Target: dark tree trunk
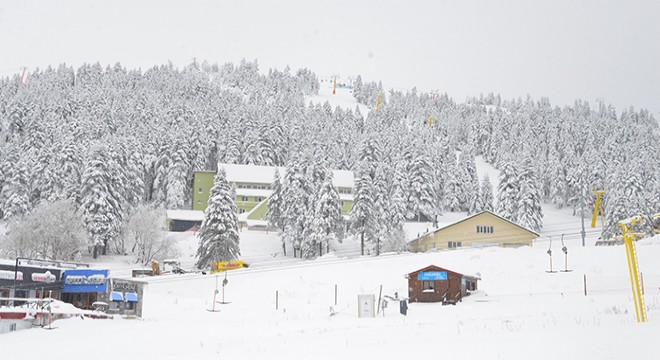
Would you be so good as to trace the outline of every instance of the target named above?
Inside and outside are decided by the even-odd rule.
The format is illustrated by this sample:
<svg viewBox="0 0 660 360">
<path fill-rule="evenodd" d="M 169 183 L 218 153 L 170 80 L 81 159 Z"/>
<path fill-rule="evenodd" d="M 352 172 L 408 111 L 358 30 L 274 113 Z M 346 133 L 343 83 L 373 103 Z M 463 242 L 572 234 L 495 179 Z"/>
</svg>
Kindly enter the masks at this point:
<svg viewBox="0 0 660 360">
<path fill-rule="evenodd" d="M 361 255 L 364 255 L 364 230 L 361 234 Z"/>
</svg>

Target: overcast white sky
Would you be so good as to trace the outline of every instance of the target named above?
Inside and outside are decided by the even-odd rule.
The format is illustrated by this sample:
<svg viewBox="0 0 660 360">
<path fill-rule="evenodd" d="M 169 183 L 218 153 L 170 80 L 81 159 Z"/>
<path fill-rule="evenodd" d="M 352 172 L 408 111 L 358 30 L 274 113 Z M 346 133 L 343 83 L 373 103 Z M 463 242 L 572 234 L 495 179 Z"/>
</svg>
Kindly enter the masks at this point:
<svg viewBox="0 0 660 360">
<path fill-rule="evenodd" d="M 94 1 L 2 0 L 0 4 L 0 77 L 18 73 L 23 65 L 30 69 L 63 63 L 77 66 L 84 62 L 99 62 L 104 65 L 120 62 L 130 68 L 146 68 L 171 61 L 178 66 L 190 63 L 193 58 L 221 63 L 243 59 L 258 59 L 261 68 L 308 67 L 319 74 L 362 75 L 365 80 L 382 80 L 385 86 L 400 89 L 440 90 L 461 101 L 468 95 L 491 92 L 501 93 L 503 97 L 548 96 L 553 104 L 563 105 L 577 98 L 593 101 L 600 97 L 620 109 L 624 106 L 646 107 L 658 116 L 660 109 L 660 1 L 564 0 L 541 1 L 437 0 L 424 1 L 388 0 L 333 1 L 289 0 L 182 1 L 164 0 L 137 1 L 133 0 Z"/>
</svg>

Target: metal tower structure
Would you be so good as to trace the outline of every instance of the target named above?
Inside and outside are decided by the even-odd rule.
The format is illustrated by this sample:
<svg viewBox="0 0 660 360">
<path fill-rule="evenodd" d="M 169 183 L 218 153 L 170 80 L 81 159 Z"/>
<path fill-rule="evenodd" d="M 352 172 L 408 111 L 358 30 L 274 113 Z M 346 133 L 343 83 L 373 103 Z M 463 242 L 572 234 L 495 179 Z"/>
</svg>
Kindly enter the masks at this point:
<svg viewBox="0 0 660 360">
<path fill-rule="evenodd" d="M 607 193 L 607 187 L 603 186 L 593 186 L 592 191 L 596 196 L 596 200 L 594 204 L 594 210 L 592 218 L 591 227 L 595 228 L 598 215 L 600 215 L 602 222 L 602 226 L 604 226 L 605 222 L 602 200 L 603 195 Z"/>
<path fill-rule="evenodd" d="M 635 309 L 637 322 L 646 322 L 646 312 L 641 283 L 641 278 L 638 265 L 635 243 L 633 242 L 635 237 L 647 235 L 644 233 L 636 233 L 632 232 L 634 223 L 642 221 L 642 216 L 635 216 L 630 218 L 619 221 L 618 224 L 622 230 L 624 243 L 626 248 L 626 252 L 633 295 L 633 299 L 635 303 Z"/>
</svg>

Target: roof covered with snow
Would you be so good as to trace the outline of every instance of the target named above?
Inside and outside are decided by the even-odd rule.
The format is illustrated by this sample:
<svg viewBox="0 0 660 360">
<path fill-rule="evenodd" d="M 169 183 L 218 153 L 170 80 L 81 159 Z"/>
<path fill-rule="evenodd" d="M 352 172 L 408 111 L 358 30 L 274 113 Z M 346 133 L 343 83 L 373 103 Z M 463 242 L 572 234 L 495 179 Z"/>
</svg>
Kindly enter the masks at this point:
<svg viewBox="0 0 660 360">
<path fill-rule="evenodd" d="M 195 210 L 167 210 L 167 218 L 172 220 L 195 221 L 204 221 L 204 212 Z"/>
<path fill-rule="evenodd" d="M 452 268 L 453 269 L 450 269 L 433 264 L 432 264 L 423 268 L 410 272 L 404 276 L 407 278 L 417 274 L 417 273 L 421 272 L 434 270 L 435 271 L 447 271 L 455 273 L 461 275 L 475 278 L 480 279 L 480 275 L 478 274 L 468 273 L 464 271 L 457 271 Z"/>
<path fill-rule="evenodd" d="M 428 235 L 450 227 L 468 220 L 478 216 L 482 214 L 487 213 L 507 222 L 523 230 L 531 233 L 538 237 L 540 234 L 534 231 L 509 220 L 490 211 L 486 210 L 473 215 L 467 217 L 455 222 L 445 225 L 424 233 L 417 237 L 409 241 L 409 243 L 414 242 L 427 236 Z"/>
<path fill-rule="evenodd" d="M 272 194 L 272 190 L 266 189 L 252 189 L 236 188 L 235 191 L 236 191 L 236 195 L 241 196 L 255 196 L 268 197 Z"/>
<path fill-rule="evenodd" d="M 218 163 L 218 169 L 225 168 L 227 179 L 230 182 L 234 182 L 268 184 L 272 183 L 275 175 L 275 171 L 278 170 L 281 178 L 283 178 L 286 171 L 284 167 L 267 166 L 230 164 Z M 336 187 L 340 187 L 353 188 L 354 184 L 354 176 L 352 171 L 342 170 L 332 170 L 333 174 L 333 185 Z"/>
</svg>

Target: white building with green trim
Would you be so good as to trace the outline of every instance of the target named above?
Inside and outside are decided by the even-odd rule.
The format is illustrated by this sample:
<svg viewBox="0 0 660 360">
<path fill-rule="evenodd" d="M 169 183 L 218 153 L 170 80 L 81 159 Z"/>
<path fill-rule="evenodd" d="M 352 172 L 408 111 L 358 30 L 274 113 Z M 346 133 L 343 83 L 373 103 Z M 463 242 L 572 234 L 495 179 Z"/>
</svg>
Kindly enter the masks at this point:
<svg viewBox="0 0 660 360">
<path fill-rule="evenodd" d="M 236 191 L 236 202 L 239 213 L 239 221 L 248 225 L 267 225 L 268 199 L 272 193 L 271 187 L 275 174 L 275 170 L 279 171 L 280 179 L 283 179 L 286 171 L 285 167 L 226 164 L 218 164 L 218 168 L 224 168 L 229 182 L 233 184 Z M 353 201 L 354 177 L 352 171 L 340 170 L 333 170 L 333 183 L 339 194 L 343 214 L 347 215 L 350 211 Z M 202 211 L 206 209 L 210 190 L 213 184 L 214 172 L 195 172 L 193 182 L 192 209 Z"/>
</svg>

